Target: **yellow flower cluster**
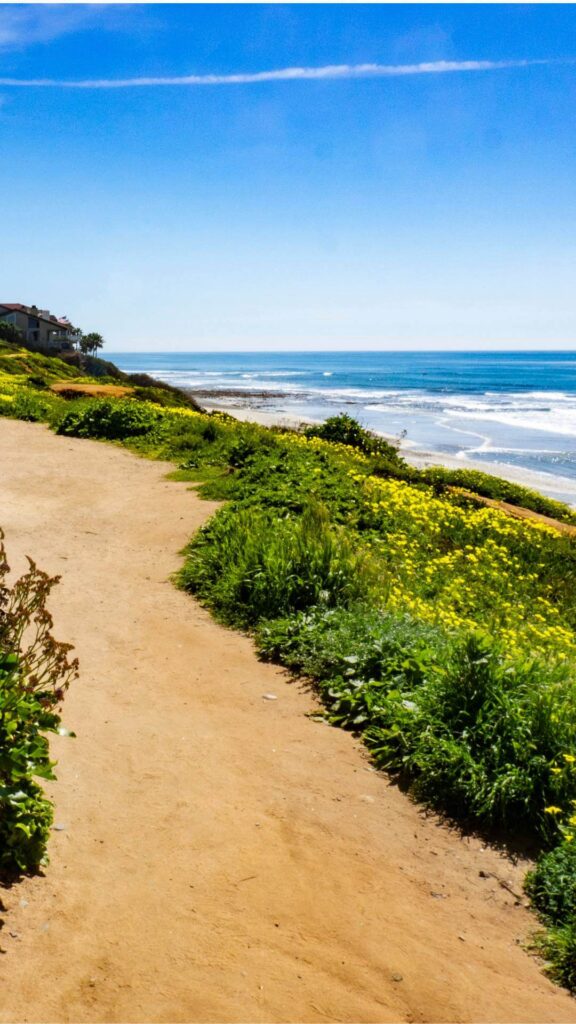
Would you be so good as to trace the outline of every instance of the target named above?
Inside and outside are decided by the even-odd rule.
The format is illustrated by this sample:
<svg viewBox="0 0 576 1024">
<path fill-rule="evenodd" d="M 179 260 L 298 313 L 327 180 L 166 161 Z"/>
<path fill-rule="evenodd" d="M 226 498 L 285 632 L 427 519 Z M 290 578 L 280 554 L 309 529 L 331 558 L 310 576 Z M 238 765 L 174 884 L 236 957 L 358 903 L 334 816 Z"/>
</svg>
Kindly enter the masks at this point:
<svg viewBox="0 0 576 1024">
<path fill-rule="evenodd" d="M 12 374 L 6 373 L 0 370 L 0 399 L 7 401 L 13 401 L 18 391 L 27 384 L 27 376 L 19 374 Z"/>
<path fill-rule="evenodd" d="M 552 804 L 544 808 L 544 813 L 550 816 L 555 822 L 565 842 L 573 842 L 576 837 L 576 800 L 572 799 L 569 804 L 568 808 Z M 564 762 L 562 767 L 556 765 L 551 767 L 551 773 L 556 776 L 568 773 L 573 771 L 576 764 L 576 756 L 570 753 L 565 753 L 561 755 Z"/>
<path fill-rule="evenodd" d="M 550 588 L 539 582 L 539 574 L 532 569 L 542 566 L 542 543 L 559 540 L 559 534 L 553 528 L 535 521 L 513 519 L 498 509 L 461 507 L 446 497 L 437 497 L 432 490 L 396 480 L 374 478 L 353 470 L 349 473 L 362 493 L 366 515 L 376 534 L 375 551 L 388 568 L 386 603 L 392 610 L 403 610 L 423 620 L 440 624 L 452 631 L 480 626 L 491 630 L 510 654 L 543 655 L 561 660 L 576 654 L 576 640 L 573 630 L 564 621 Z M 514 550 L 520 546 L 525 549 L 528 540 L 534 564 L 528 568 Z"/>
<path fill-rule="evenodd" d="M 151 407 L 152 407 L 167 417 L 175 416 L 176 417 L 192 417 L 196 418 L 201 417 L 208 418 L 203 414 L 190 408 L 174 406 L 172 407 L 165 407 L 155 403 L 149 403 Z"/>
<path fill-rule="evenodd" d="M 361 465 L 366 466 L 370 460 L 367 456 L 356 448 L 339 442 L 329 441 L 322 438 L 312 436 L 308 437 L 304 434 L 298 431 L 289 431 L 282 435 L 283 442 L 296 447 L 305 448 L 314 451 L 321 451 L 332 455 L 339 454 L 346 457 L 349 464 L 351 461 Z M 366 474 L 358 476 L 358 479 L 366 480 Z"/>
</svg>

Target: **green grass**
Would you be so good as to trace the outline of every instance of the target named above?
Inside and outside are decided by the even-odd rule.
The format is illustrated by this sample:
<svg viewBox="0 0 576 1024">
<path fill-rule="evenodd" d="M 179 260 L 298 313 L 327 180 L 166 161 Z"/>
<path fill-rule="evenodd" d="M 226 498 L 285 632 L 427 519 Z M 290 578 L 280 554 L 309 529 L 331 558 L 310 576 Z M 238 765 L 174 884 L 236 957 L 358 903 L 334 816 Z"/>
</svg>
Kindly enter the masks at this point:
<svg viewBox="0 0 576 1024">
<path fill-rule="evenodd" d="M 282 517 L 267 508 L 258 510 L 227 508 L 215 515 L 210 524 L 199 531 L 189 547 L 186 564 L 180 575 L 180 585 L 207 601 L 225 622 L 246 627 L 256 624 L 264 617 L 294 613 L 313 607 L 345 607 L 370 591 L 376 584 L 376 569 L 366 552 L 357 552 L 341 527 L 331 526 L 324 506 L 310 505 L 300 517 Z"/>
<path fill-rule="evenodd" d="M 22 375 L 27 377 L 30 384 L 32 377 L 34 382 L 32 386 L 45 387 L 54 382 L 68 379 L 72 381 L 85 376 L 79 369 L 54 356 L 45 356 L 0 340 L 0 374 L 17 375 Z"/>
</svg>

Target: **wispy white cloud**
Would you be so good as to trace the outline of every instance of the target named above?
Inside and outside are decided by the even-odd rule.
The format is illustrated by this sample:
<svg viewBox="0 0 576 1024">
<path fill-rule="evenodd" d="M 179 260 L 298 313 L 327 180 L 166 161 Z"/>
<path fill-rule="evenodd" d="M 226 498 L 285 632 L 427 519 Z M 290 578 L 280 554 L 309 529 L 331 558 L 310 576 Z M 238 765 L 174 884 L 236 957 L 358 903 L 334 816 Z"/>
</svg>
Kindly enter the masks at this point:
<svg viewBox="0 0 576 1024">
<path fill-rule="evenodd" d="M 235 85 L 284 81 L 323 80 L 352 79 L 487 71 L 510 68 L 523 68 L 529 66 L 556 63 L 550 60 L 540 60 L 478 61 L 444 61 L 399 65 L 362 64 L 358 65 L 331 65 L 320 67 L 295 67 L 249 73 L 225 74 L 209 74 L 167 77 L 139 77 L 124 79 L 85 79 L 81 80 L 0 78 L 0 86 L 9 87 L 87 89 L 109 89 L 162 86 L 208 86 Z"/>
<path fill-rule="evenodd" d="M 134 8 L 131 4 L 82 3 L 78 4 L 61 3 L 5 4 L 0 3 L 0 52 L 20 50 L 36 44 L 45 44 L 68 35 L 96 28 L 113 31 L 129 31 L 133 26 L 132 12 Z M 141 5 L 134 5 L 138 9 L 138 22 L 146 22 L 141 13 Z"/>
<path fill-rule="evenodd" d="M 35 43 L 44 43 L 76 31 L 94 22 L 99 13 L 100 5 L 81 7 L 74 5 L 50 4 L 20 4 L 10 5 L 2 4 L 0 8 L 0 50 L 15 49 Z"/>
</svg>

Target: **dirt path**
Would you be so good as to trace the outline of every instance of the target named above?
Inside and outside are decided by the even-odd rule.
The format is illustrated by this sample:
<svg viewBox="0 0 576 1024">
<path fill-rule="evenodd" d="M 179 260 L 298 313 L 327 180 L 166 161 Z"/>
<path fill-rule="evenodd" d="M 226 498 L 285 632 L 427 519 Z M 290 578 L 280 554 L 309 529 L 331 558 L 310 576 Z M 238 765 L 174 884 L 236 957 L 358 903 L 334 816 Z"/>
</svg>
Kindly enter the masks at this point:
<svg viewBox="0 0 576 1024">
<path fill-rule="evenodd" d="M 82 666 L 81 679 L 68 695 L 64 720 L 79 736 L 53 743 L 59 761 L 56 822 L 47 877 L 27 880 L 2 893 L 4 927 L 0 933 L 0 1020 L 5 1022 L 402 1021 L 576 1021 L 576 1003 L 549 983 L 517 944 L 534 927 L 534 920 L 490 872 L 520 892 L 522 871 L 476 840 L 464 840 L 424 816 L 400 793 L 370 769 L 359 744 L 349 735 L 306 718 L 314 699 L 277 670 L 257 661 L 248 640 L 217 626 L 203 610 L 166 580 L 179 563 L 177 552 L 212 509 L 184 486 L 163 480 L 165 467 L 104 444 L 54 437 L 42 426 L 0 420 L 0 514 L 12 567 L 21 569 L 26 552 L 63 579 L 52 600 L 59 638 L 74 641 Z"/>
</svg>

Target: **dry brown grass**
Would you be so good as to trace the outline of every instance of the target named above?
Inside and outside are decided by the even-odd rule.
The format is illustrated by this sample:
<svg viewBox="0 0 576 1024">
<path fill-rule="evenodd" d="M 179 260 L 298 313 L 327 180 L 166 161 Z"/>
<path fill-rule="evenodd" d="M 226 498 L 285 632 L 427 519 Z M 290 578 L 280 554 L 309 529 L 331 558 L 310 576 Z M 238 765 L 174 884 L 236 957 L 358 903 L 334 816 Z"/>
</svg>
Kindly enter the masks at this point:
<svg viewBox="0 0 576 1024">
<path fill-rule="evenodd" d="M 97 384 L 71 383 L 67 381 L 53 383 L 49 389 L 58 394 L 64 396 L 68 393 L 83 395 L 94 397 L 111 397 L 118 398 L 125 397 L 133 392 L 133 388 L 119 385 Z"/>
</svg>

